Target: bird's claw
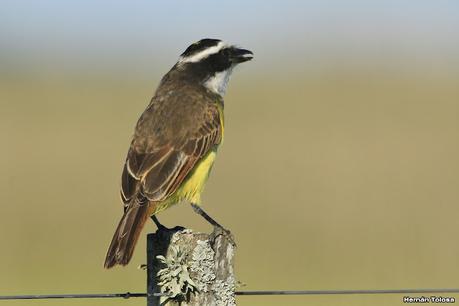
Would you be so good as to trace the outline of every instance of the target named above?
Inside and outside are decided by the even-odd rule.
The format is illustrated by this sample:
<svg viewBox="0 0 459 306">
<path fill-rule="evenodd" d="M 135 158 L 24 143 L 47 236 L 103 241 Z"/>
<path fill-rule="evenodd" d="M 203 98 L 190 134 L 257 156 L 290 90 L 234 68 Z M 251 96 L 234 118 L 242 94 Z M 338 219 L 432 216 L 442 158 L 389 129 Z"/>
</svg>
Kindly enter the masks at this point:
<svg viewBox="0 0 459 306">
<path fill-rule="evenodd" d="M 213 241 L 220 235 L 224 236 L 235 248 L 236 246 L 236 245 L 234 237 L 230 231 L 221 226 L 214 226 L 214 229 L 212 233 L 211 232 L 211 237 Z"/>
</svg>

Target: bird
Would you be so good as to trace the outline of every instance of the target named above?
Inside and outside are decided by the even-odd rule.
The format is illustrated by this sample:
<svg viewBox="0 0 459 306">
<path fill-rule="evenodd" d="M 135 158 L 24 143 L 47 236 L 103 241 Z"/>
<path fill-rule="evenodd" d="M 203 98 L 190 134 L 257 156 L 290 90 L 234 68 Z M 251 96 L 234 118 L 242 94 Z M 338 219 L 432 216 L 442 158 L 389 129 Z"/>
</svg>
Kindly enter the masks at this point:
<svg viewBox="0 0 459 306">
<path fill-rule="evenodd" d="M 117 227 L 107 252 L 104 267 L 108 269 L 118 265 L 124 266 L 129 263 L 142 230 L 147 220 L 151 217 L 158 227 L 163 227 L 156 216 L 160 212 L 182 201 L 188 201 L 194 210 L 214 226 L 224 228 L 201 208 L 201 195 L 215 160 L 218 148 L 224 137 L 224 97 L 230 76 L 235 66 L 253 59 L 253 52 L 225 42 L 219 39 L 205 38 L 190 45 L 179 57 L 178 61 L 162 78 L 150 102 L 138 120 L 122 171 L 120 193 L 123 204 L 123 215 Z"/>
</svg>

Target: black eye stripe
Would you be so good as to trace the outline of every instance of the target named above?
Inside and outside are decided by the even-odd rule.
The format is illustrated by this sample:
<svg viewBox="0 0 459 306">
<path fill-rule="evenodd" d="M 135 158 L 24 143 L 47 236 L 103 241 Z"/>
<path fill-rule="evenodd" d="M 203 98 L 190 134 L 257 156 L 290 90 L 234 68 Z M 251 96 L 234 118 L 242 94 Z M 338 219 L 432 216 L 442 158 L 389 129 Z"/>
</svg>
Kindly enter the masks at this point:
<svg viewBox="0 0 459 306">
<path fill-rule="evenodd" d="M 202 51 L 210 47 L 212 47 L 217 45 L 222 41 L 217 39 L 211 39 L 207 38 L 199 41 L 189 46 L 181 55 L 183 57 L 191 56 L 192 55 Z"/>
<path fill-rule="evenodd" d="M 229 50 L 226 48 L 221 50 L 217 53 L 211 55 L 204 59 L 200 62 L 203 66 L 207 67 L 208 71 L 211 71 L 218 72 L 226 70 L 232 66 L 231 62 L 230 62 L 228 54 Z"/>
</svg>

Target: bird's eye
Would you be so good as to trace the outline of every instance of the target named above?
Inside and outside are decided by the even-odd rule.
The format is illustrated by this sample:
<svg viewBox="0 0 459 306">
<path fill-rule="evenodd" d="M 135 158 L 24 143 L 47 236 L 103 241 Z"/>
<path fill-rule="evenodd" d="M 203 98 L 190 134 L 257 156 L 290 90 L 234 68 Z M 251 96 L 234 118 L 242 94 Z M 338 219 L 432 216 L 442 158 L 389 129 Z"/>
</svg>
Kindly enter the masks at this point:
<svg viewBox="0 0 459 306">
<path fill-rule="evenodd" d="M 222 50 L 222 54 L 226 57 L 229 57 L 230 55 L 230 50 L 227 48 Z"/>
</svg>

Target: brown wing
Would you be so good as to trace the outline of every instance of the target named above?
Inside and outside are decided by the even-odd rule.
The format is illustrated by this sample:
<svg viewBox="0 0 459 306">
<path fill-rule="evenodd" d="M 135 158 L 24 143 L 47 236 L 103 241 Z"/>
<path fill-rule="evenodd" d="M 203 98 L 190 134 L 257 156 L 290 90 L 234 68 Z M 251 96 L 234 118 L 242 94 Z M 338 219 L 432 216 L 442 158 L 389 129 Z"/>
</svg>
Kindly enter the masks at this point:
<svg viewBox="0 0 459 306">
<path fill-rule="evenodd" d="M 220 143 L 222 134 L 220 115 L 217 105 L 213 103 L 208 103 L 192 109 L 190 114 L 181 114 L 187 116 L 181 120 L 182 124 L 174 124 L 175 132 L 171 135 L 165 132 L 159 133 L 159 128 L 149 124 L 150 133 L 143 131 L 135 136 L 131 144 L 125 164 L 122 176 L 121 194 L 126 207 L 134 196 L 138 196 L 139 192 L 150 201 L 160 201 L 165 199 L 176 191 L 187 175 L 199 160 L 204 156 L 216 145 Z"/>
</svg>

